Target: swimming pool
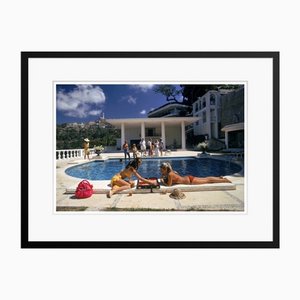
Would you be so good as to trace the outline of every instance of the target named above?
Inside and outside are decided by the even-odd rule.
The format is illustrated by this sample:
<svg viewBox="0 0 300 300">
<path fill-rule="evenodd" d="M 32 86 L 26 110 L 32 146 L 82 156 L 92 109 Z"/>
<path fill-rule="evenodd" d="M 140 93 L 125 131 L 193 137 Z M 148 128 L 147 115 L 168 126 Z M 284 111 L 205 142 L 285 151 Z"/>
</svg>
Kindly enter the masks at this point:
<svg viewBox="0 0 300 300">
<path fill-rule="evenodd" d="M 216 176 L 223 176 L 233 174 L 238 172 L 242 169 L 240 166 L 234 163 L 210 158 L 199 158 L 187 157 L 183 158 L 144 159 L 138 170 L 139 174 L 144 177 L 154 177 L 161 178 L 160 169 L 161 162 L 170 162 L 174 170 L 175 170 L 181 175 L 191 175 L 199 177 Z M 69 175 L 78 178 L 93 180 L 109 180 L 117 173 L 127 166 L 128 161 L 121 161 L 114 159 L 110 159 L 105 161 L 95 161 L 86 163 L 68 168 L 65 172 Z"/>
</svg>

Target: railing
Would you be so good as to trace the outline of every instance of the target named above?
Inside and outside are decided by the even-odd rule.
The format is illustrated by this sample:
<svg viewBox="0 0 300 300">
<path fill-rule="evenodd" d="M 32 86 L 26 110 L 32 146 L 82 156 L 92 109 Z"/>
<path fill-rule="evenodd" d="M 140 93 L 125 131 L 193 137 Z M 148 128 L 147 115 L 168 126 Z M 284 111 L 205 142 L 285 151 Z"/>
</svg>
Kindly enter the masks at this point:
<svg viewBox="0 0 300 300">
<path fill-rule="evenodd" d="M 63 149 L 61 150 L 56 150 L 56 160 L 66 160 L 70 159 L 83 157 L 83 149 Z"/>
</svg>

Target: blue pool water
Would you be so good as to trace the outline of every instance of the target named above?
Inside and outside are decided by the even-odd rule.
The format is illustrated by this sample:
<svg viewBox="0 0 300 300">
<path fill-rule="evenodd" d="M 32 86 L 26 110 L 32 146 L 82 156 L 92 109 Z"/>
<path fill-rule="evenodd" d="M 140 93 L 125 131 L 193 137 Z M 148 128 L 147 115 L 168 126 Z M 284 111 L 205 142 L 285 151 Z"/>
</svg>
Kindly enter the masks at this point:
<svg viewBox="0 0 300 300">
<path fill-rule="evenodd" d="M 154 177 L 161 178 L 160 169 L 161 162 L 170 162 L 174 170 L 175 170 L 181 175 L 191 175 L 199 177 L 216 176 L 224 176 L 239 172 L 242 168 L 234 163 L 208 158 L 172 158 L 168 159 L 164 158 L 165 159 L 144 159 L 138 170 L 139 174 L 144 177 Z M 78 178 L 93 180 L 109 180 L 126 166 L 128 162 L 116 160 L 107 160 L 105 161 L 94 161 L 68 168 L 65 172 L 69 175 Z"/>
</svg>

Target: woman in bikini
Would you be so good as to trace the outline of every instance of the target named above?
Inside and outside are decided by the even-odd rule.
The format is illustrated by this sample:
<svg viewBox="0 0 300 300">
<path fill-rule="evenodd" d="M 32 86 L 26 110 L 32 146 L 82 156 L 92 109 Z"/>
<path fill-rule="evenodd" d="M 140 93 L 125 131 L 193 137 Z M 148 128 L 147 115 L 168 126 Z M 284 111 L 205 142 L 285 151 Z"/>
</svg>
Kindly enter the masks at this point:
<svg viewBox="0 0 300 300">
<path fill-rule="evenodd" d="M 130 161 L 124 169 L 118 173 L 113 176 L 111 180 L 111 190 L 107 193 L 107 197 L 109 198 L 114 194 L 119 192 L 123 190 L 129 189 L 134 187 L 134 183 L 131 179 L 130 181 L 131 176 L 133 175 L 137 177 L 138 179 L 147 183 L 152 184 L 152 182 L 142 177 L 137 171 L 138 167 L 141 165 L 142 161 L 140 158 L 137 158 L 132 161 Z M 130 179 L 128 180 L 129 181 L 123 180 L 126 178 Z"/>
<path fill-rule="evenodd" d="M 169 163 L 162 163 L 160 167 L 161 172 L 163 177 L 164 184 L 168 186 L 170 186 L 174 184 L 186 184 L 195 185 L 199 184 L 216 183 L 232 183 L 227 178 L 221 177 L 195 177 L 191 175 L 185 176 L 181 176 L 175 171 L 174 171 Z"/>
</svg>

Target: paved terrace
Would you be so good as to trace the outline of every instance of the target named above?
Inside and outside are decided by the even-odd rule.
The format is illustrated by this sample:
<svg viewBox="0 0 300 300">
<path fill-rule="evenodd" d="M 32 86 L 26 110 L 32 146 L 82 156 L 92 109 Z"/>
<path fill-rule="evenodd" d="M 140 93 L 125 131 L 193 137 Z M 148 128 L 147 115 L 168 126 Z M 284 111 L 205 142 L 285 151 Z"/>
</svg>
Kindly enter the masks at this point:
<svg viewBox="0 0 300 300">
<path fill-rule="evenodd" d="M 192 186 L 175 186 L 183 191 L 186 197 L 179 200 L 171 198 L 170 194 L 175 187 L 162 187 L 154 193 L 149 192 L 143 193 L 133 188 L 133 193 L 130 197 L 127 191 L 124 191 L 120 194 L 116 194 L 109 198 L 105 197 L 108 189 L 109 180 L 97 181 L 89 181 L 93 184 L 95 193 L 90 198 L 84 199 L 76 199 L 74 196 L 74 191 L 81 179 L 72 177 L 65 174 L 65 169 L 75 164 L 87 162 L 87 160 L 77 158 L 77 159 L 57 161 L 56 172 L 56 197 L 57 211 L 238 211 L 244 211 L 245 207 L 244 202 L 244 175 L 243 170 L 238 174 L 234 174 L 230 176 L 226 176 L 233 184 L 228 184 L 224 183 Z M 227 155 L 214 153 L 209 156 L 215 159 L 220 159 L 229 160 L 235 163 L 239 164 L 243 167 L 244 163 L 242 158 L 226 154 Z M 177 151 L 166 154 L 166 159 L 173 157 L 197 156 L 200 152 L 190 151 Z M 102 155 L 107 158 L 125 158 L 122 151 L 117 153 L 106 153 Z M 96 159 L 94 155 L 91 160 Z"/>
</svg>

